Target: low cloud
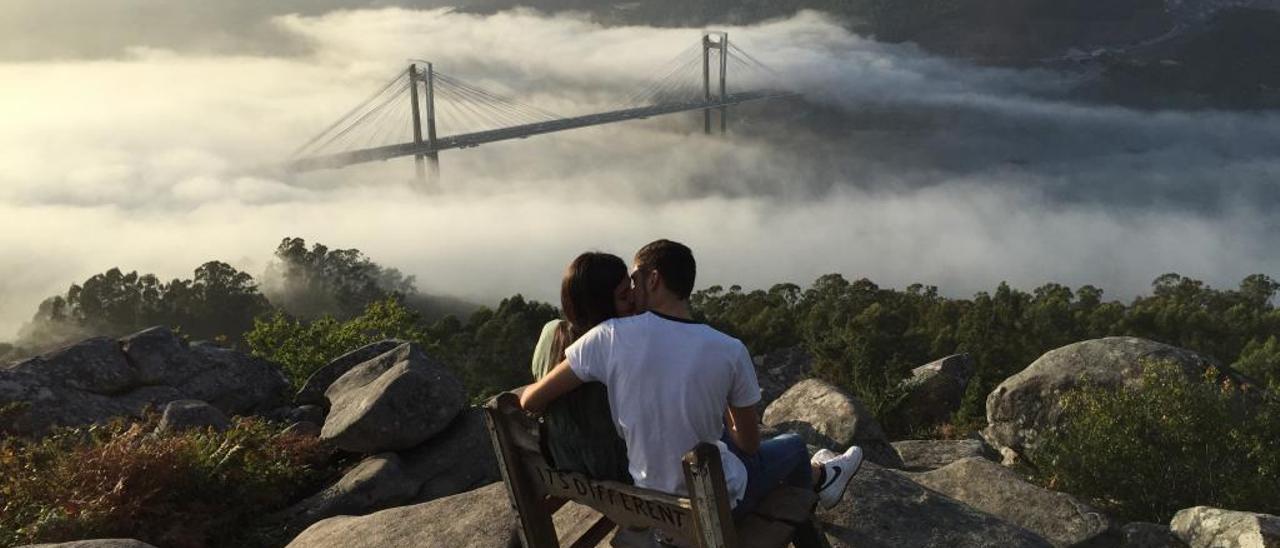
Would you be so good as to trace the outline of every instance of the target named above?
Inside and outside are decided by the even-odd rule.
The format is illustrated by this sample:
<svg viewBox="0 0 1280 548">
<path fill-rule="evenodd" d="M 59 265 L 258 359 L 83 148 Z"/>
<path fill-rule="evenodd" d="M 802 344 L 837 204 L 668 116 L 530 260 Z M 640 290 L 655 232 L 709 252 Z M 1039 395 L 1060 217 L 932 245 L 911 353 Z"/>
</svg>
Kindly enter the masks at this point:
<svg viewBox="0 0 1280 548">
<path fill-rule="evenodd" d="M 280 162 L 296 146 L 378 87 L 413 58 L 428 57 L 449 73 L 559 113 L 588 112 L 617 102 L 667 60 L 698 39 L 701 30 L 602 26 L 585 19 L 515 11 L 480 17 L 440 10 L 381 9 L 262 17 L 260 22 L 302 48 L 285 53 L 193 53 L 140 42 L 120 57 L 88 61 L 26 61 L 1 64 L 0 108 L 0 339 L 16 331 L 41 299 L 112 266 L 183 277 L 204 260 L 221 259 L 259 275 L 279 239 L 288 235 L 364 251 L 376 261 L 417 276 L 422 290 L 488 300 L 518 292 L 552 300 L 563 265 L 583 249 L 601 249 L 625 256 L 653 237 L 682 238 L 699 254 L 703 283 L 765 285 L 839 272 L 899 287 L 915 282 L 937 285 L 950 295 L 966 295 L 1005 280 L 1025 288 L 1049 281 L 1097 284 L 1121 299 L 1143 291 L 1153 277 L 1170 270 L 1229 286 L 1251 272 L 1280 273 L 1280 260 L 1271 248 L 1280 228 L 1271 212 L 1280 204 L 1280 116 L 1270 113 L 1143 111 L 1076 103 L 1066 98 L 1077 76 L 976 67 L 857 37 L 817 12 L 729 31 L 733 40 L 771 66 L 804 97 L 733 110 L 731 138 L 704 137 L 694 113 L 592 128 L 442 154 L 444 180 L 432 191 L 415 190 L 410 159 L 287 178 L 255 167 Z"/>
</svg>

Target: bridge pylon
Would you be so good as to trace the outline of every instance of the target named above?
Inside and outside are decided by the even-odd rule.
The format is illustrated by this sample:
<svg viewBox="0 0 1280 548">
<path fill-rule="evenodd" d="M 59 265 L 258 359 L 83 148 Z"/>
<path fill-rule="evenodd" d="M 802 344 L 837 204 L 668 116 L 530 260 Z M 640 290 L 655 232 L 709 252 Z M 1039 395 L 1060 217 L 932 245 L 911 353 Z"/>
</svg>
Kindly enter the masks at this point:
<svg viewBox="0 0 1280 548">
<path fill-rule="evenodd" d="M 719 31 L 705 31 L 702 38 L 703 52 L 704 101 L 712 102 L 711 50 L 718 50 L 718 77 L 719 83 L 718 98 L 721 103 L 727 99 L 727 71 L 729 44 L 728 33 Z M 720 131 L 723 135 L 727 130 L 727 106 L 721 106 L 714 110 L 718 110 Z M 704 117 L 704 131 L 707 135 L 712 133 L 712 109 L 703 109 Z"/>
<path fill-rule="evenodd" d="M 439 180 L 439 155 L 435 149 L 437 137 L 436 126 L 434 82 L 434 69 L 432 63 L 425 63 L 425 70 L 420 71 L 416 62 L 410 64 L 408 69 L 414 142 L 415 147 L 421 150 L 424 145 L 432 152 L 415 154 L 415 168 L 417 179 L 422 182 L 429 180 L 434 182 Z M 423 128 L 421 106 L 423 102 L 419 96 L 419 83 L 421 83 L 425 93 L 426 127 L 426 140 L 423 139 Z"/>
</svg>

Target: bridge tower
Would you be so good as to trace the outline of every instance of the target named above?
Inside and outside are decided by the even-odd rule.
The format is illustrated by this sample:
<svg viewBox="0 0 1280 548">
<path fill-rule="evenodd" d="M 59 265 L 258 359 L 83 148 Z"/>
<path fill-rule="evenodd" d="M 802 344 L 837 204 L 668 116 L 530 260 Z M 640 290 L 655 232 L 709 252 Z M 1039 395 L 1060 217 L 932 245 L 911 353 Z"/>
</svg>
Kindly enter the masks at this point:
<svg viewBox="0 0 1280 548">
<path fill-rule="evenodd" d="M 727 96 L 727 90 L 726 83 L 729 40 L 727 32 L 711 31 L 705 31 L 702 39 L 703 51 L 704 100 L 708 102 L 712 101 L 711 72 L 711 50 L 718 50 L 719 90 L 719 101 L 724 101 Z M 725 133 L 727 129 L 727 107 L 722 106 L 717 109 L 719 114 L 720 132 Z M 704 109 L 704 130 L 707 135 L 712 133 L 712 109 Z"/>
<path fill-rule="evenodd" d="M 437 180 L 439 176 L 439 161 L 438 152 L 434 150 L 437 138 L 434 93 L 434 76 L 433 63 L 427 62 L 424 70 L 420 74 L 417 63 L 411 63 L 408 69 L 410 92 L 414 143 L 420 150 L 425 146 L 433 151 L 415 154 L 416 174 L 419 181 L 426 181 L 428 173 L 428 163 L 431 180 Z M 419 97 L 419 81 L 423 84 L 425 94 L 426 116 L 426 141 L 423 140 L 423 132 L 421 110 L 422 102 Z"/>
</svg>

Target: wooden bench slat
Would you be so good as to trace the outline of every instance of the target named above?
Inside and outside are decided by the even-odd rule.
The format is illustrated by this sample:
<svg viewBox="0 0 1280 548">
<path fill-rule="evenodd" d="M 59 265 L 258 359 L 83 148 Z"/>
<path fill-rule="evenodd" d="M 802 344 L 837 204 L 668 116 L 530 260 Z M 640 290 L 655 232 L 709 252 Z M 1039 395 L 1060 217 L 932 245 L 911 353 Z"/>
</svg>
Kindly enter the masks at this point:
<svg viewBox="0 0 1280 548">
<path fill-rule="evenodd" d="M 788 545 L 791 541 L 795 531 L 795 527 L 785 522 L 769 520 L 754 514 L 743 519 L 738 528 L 739 548 L 782 548 Z"/>
<path fill-rule="evenodd" d="M 787 486 L 783 486 L 775 489 L 763 499 L 754 513 L 768 519 L 786 522 L 792 524 L 800 524 L 808 522 L 818 501 L 818 494 L 811 489 L 807 489 Z"/>
<path fill-rule="evenodd" d="M 592 480 L 581 474 L 551 469 L 540 457 L 528 456 L 522 459 L 528 476 L 532 477 L 542 491 L 551 496 L 575 501 L 605 515 L 618 525 L 636 527 L 655 527 L 661 529 L 674 538 L 681 540 L 693 540 L 695 528 L 690 500 L 617 482 Z"/>
<path fill-rule="evenodd" d="M 606 516 L 601 516 L 594 524 L 575 539 L 563 544 L 569 548 L 594 548 L 600 544 L 617 526 Z"/>
</svg>

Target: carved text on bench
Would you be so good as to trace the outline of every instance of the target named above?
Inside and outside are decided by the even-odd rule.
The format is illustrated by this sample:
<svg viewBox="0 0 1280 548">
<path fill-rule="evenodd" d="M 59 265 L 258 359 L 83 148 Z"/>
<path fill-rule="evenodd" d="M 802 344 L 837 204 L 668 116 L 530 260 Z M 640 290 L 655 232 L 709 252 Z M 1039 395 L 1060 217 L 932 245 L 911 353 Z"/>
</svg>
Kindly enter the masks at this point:
<svg viewBox="0 0 1280 548">
<path fill-rule="evenodd" d="M 668 524 L 678 530 L 683 530 L 686 526 L 686 510 L 675 508 L 668 504 L 652 501 L 627 493 L 620 492 L 607 486 L 586 479 L 577 474 L 553 470 L 539 465 L 536 469 L 541 480 L 550 494 L 567 498 L 588 498 L 600 505 L 615 509 L 620 509 L 638 516 L 646 517 L 659 523 Z"/>
</svg>

